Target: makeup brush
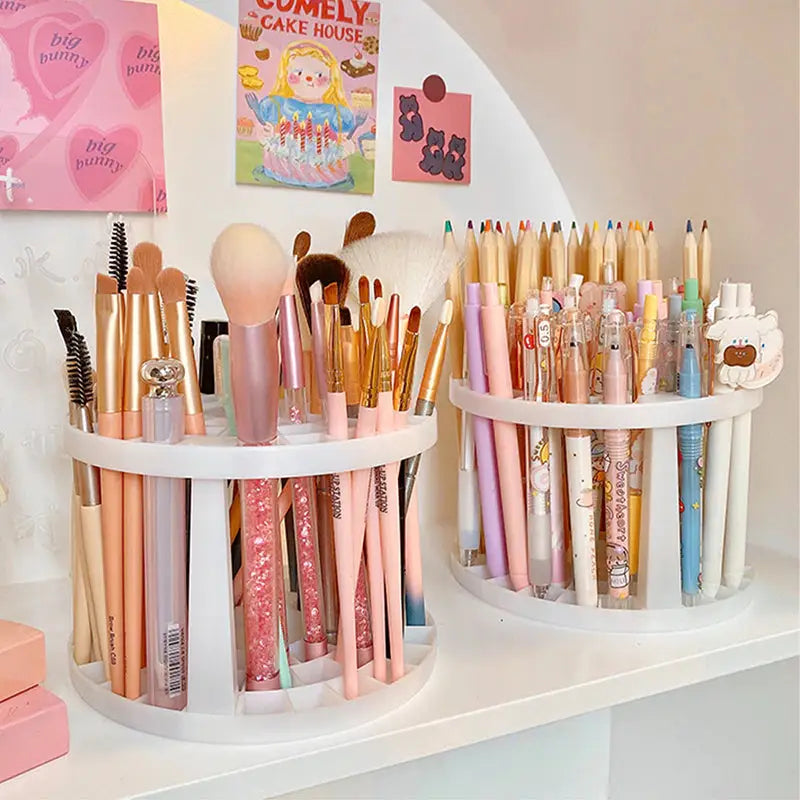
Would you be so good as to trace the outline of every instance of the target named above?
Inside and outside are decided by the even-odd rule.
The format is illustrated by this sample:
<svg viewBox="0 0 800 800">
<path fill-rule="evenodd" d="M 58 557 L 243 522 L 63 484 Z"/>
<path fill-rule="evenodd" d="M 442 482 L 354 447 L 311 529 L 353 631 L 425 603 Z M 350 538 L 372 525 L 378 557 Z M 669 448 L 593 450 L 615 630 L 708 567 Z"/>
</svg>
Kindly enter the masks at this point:
<svg viewBox="0 0 800 800">
<path fill-rule="evenodd" d="M 88 464 L 78 463 L 78 472 L 80 499 L 81 534 L 78 551 L 82 556 L 85 569 L 87 596 L 87 604 L 92 614 L 91 627 L 107 673 L 109 669 L 108 640 L 106 629 L 106 599 L 103 558 L 103 536 L 101 519 L 100 486 L 97 468 Z M 71 405 L 74 409 L 75 428 L 91 434 L 94 428 L 89 409 L 94 399 L 94 380 L 88 347 L 84 338 L 79 332 L 74 331 L 70 339 L 66 362 Z"/>
<path fill-rule="evenodd" d="M 158 274 L 157 284 L 164 306 L 164 314 L 168 335 L 170 356 L 183 364 L 185 373 L 183 383 L 178 386 L 178 392 L 184 396 L 186 419 L 186 435 L 205 435 L 206 431 L 193 345 L 191 339 L 188 307 L 186 278 L 180 270 L 169 268 Z"/>
<path fill-rule="evenodd" d="M 144 554 L 143 479 L 141 475 L 126 472 L 123 476 L 123 569 L 125 636 L 125 694 L 130 699 L 137 699 L 141 693 L 140 673 L 143 665 L 141 657 L 143 645 Z M 128 274 L 128 288 L 125 306 L 125 324 L 123 378 L 123 439 L 135 439 L 142 436 L 142 398 L 147 392 L 141 373 L 141 367 L 145 360 L 146 347 L 145 304 L 145 279 L 142 270 L 134 266 Z"/>
<path fill-rule="evenodd" d="M 340 256 L 352 273 L 380 279 L 383 286 L 392 286 L 406 307 L 419 306 L 424 314 L 440 294 L 448 278 L 461 261 L 458 253 L 445 249 L 441 243 L 427 236 L 412 232 L 394 232 L 380 234 L 355 242 L 342 250 Z M 358 301 L 358 296 L 353 296 L 354 303 Z"/>
<path fill-rule="evenodd" d="M 297 264 L 296 283 L 306 318 L 310 320 L 311 307 L 310 286 L 319 280 L 323 287 L 332 283 L 336 283 L 338 290 L 339 304 L 343 305 L 347 297 L 350 285 L 350 277 L 351 273 L 344 261 L 335 255 L 329 254 L 310 254 L 301 259 Z"/>
<path fill-rule="evenodd" d="M 146 315 L 146 323 L 151 351 L 155 350 L 156 341 L 158 345 L 158 353 L 150 358 L 156 358 L 167 355 L 161 307 L 157 293 L 157 280 L 163 265 L 163 257 L 160 248 L 155 244 L 148 242 L 142 242 L 135 247 L 133 253 L 134 266 L 138 267 L 144 274 L 147 310 Z"/>
<path fill-rule="evenodd" d="M 102 541 L 106 602 L 105 624 L 112 691 L 121 696 L 125 694 L 124 653 L 123 512 L 123 476 L 120 472 L 104 469 L 100 473 L 102 496 Z M 123 310 L 122 296 L 117 292 L 117 281 L 109 276 L 98 274 L 96 280 L 95 311 L 97 335 L 97 388 L 97 428 L 100 435 L 115 439 L 123 439 L 123 352 L 122 348 Z"/>
<path fill-rule="evenodd" d="M 97 636 L 94 626 L 93 610 L 89 605 L 90 592 L 82 543 L 80 487 L 81 474 L 79 462 L 73 459 L 73 489 L 70 513 L 70 537 L 72 584 L 73 622 L 73 659 L 80 665 L 90 662 L 92 654 L 92 638 Z M 70 355 L 70 342 L 77 329 L 75 318 L 69 310 L 54 310 L 62 337 L 66 346 L 66 356 Z M 74 427 L 77 423 L 77 405 L 72 400 L 75 378 L 80 375 L 71 373 L 65 361 L 69 407 L 69 423 Z"/>
<path fill-rule="evenodd" d="M 355 605 L 356 583 L 356 571 L 353 554 L 351 475 L 347 473 L 336 473 L 331 476 L 331 484 L 336 567 L 339 595 L 339 631 L 338 646 L 343 666 L 344 697 L 351 699 L 358 695 L 356 627 Z M 331 439 L 342 440 L 348 439 L 348 429 L 343 360 L 340 333 L 340 315 L 338 290 L 336 283 L 329 283 L 324 290 L 326 315 L 331 320 L 328 326 L 327 349 L 328 360 L 327 381 L 328 433 Z"/>
<path fill-rule="evenodd" d="M 69 343 L 73 333 L 77 332 L 77 323 L 75 318 L 71 311 L 64 309 L 55 309 L 54 313 L 57 319 L 57 323 L 66 348 L 69 348 Z"/>
<path fill-rule="evenodd" d="M 371 324 L 370 285 L 368 277 L 362 275 L 359 279 L 358 285 L 359 299 L 359 332 L 362 368 L 367 369 L 367 357 L 371 335 L 372 328 Z"/>
<path fill-rule="evenodd" d="M 376 300 L 383 297 L 383 288 L 381 280 L 376 277 L 373 282 L 373 293 Z"/>
<path fill-rule="evenodd" d="M 279 367 L 276 311 L 290 264 L 278 241 L 263 228 L 250 224 L 234 224 L 225 229 L 215 242 L 211 256 L 211 274 L 229 318 L 231 378 L 238 439 L 243 444 L 253 446 L 272 445 L 277 437 L 279 394 Z M 276 572 L 277 549 L 280 545 L 277 480 L 271 479 L 249 479 L 241 482 L 244 510 L 242 523 L 243 597 L 245 629 L 246 684 L 249 691 L 280 688 L 278 617 L 278 583 L 283 577 Z"/>
<path fill-rule="evenodd" d="M 311 244 L 311 235 L 306 231 L 300 231 L 295 238 L 293 246 L 293 253 L 295 264 L 301 259 L 307 255 L 310 250 Z"/>
<path fill-rule="evenodd" d="M 183 273 L 186 281 L 186 305 L 189 323 L 190 334 L 193 342 L 193 328 L 195 319 L 198 293 L 199 289 L 197 281 L 185 273 Z"/>
<path fill-rule="evenodd" d="M 108 264 L 108 274 L 116 280 L 118 292 L 127 290 L 127 279 L 129 267 L 129 254 L 126 229 L 124 221 L 118 220 L 113 222 L 109 245 Z"/>
<path fill-rule="evenodd" d="M 356 241 L 372 236 L 376 227 L 376 221 L 374 216 L 370 212 L 362 211 L 354 215 L 348 223 L 345 234 L 343 244 L 344 248 Z"/>
</svg>

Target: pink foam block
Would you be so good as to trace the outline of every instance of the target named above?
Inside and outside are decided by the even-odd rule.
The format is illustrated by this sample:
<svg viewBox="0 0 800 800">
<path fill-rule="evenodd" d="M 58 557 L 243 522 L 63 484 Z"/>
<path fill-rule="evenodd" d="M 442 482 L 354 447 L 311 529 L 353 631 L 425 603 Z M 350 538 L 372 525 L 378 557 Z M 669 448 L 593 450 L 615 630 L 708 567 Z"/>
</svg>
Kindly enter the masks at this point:
<svg viewBox="0 0 800 800">
<path fill-rule="evenodd" d="M 17 623 L 0 620 L 0 703 L 10 697 L 37 685 L 44 680 L 46 667 L 44 634 L 37 629 Z"/>
<path fill-rule="evenodd" d="M 66 754 L 69 749 L 69 738 L 67 712 L 63 701 L 39 685 L 0 703 L 0 783 Z"/>
</svg>

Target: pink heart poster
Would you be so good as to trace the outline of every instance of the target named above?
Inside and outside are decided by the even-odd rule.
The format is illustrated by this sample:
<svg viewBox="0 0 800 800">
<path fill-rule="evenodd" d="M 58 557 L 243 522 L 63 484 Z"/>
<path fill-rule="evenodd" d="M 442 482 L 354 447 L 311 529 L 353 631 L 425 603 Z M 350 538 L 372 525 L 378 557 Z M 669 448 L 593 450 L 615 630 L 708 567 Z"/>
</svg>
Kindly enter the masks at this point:
<svg viewBox="0 0 800 800">
<path fill-rule="evenodd" d="M 161 70 L 156 6 L 127 0 L 33 0 L 0 2 L 0 210 L 40 210 L 166 213 L 166 201 L 161 99 Z"/>
</svg>

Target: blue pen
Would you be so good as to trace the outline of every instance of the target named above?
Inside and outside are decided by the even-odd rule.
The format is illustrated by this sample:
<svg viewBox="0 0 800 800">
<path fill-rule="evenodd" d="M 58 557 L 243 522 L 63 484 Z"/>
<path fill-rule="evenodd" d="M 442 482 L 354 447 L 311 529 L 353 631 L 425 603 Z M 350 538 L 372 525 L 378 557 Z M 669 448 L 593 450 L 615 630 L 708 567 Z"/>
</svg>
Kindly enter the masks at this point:
<svg viewBox="0 0 800 800">
<path fill-rule="evenodd" d="M 702 422 L 678 427 L 678 438 L 680 458 L 680 531 L 681 553 L 681 581 L 685 605 L 694 605 L 700 590 L 700 557 L 702 514 L 701 501 L 701 464 L 703 444 L 703 427 Z M 701 324 L 694 310 L 687 310 L 682 314 L 679 383 L 679 395 L 686 398 L 701 398 L 700 339 Z"/>
</svg>

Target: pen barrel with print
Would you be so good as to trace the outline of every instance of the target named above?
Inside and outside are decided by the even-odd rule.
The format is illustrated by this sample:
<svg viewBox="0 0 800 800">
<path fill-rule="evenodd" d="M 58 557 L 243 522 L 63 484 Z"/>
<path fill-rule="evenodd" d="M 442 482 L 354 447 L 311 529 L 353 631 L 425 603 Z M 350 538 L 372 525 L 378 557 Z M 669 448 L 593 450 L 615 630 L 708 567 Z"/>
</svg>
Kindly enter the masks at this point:
<svg viewBox="0 0 800 800">
<path fill-rule="evenodd" d="M 549 438 L 547 430 L 539 426 L 528 426 L 527 431 L 527 532 L 529 577 L 535 596 L 544 596 L 552 580 L 552 547 L 550 505 Z"/>
<path fill-rule="evenodd" d="M 679 427 L 678 433 L 680 464 L 680 519 L 681 541 L 681 577 L 682 591 L 689 596 L 697 595 L 700 588 L 700 556 L 702 511 L 701 480 L 700 475 L 703 444 L 703 424 L 693 424 Z"/>
<path fill-rule="evenodd" d="M 186 493 L 184 479 L 146 476 L 144 480 L 144 522 L 145 586 L 148 698 L 150 705 L 179 710 L 185 707 L 187 699 L 187 591 Z M 142 399 L 143 441 L 176 445 L 184 437 L 184 404 L 182 396 L 176 394 L 171 396 L 147 396 Z"/>
<path fill-rule="evenodd" d="M 606 430 L 604 434 L 606 471 L 605 482 L 606 558 L 608 578 L 608 592 L 612 600 L 623 601 L 629 599 L 631 575 L 630 560 L 629 468 L 630 452 L 630 432 L 626 430 Z"/>
<path fill-rule="evenodd" d="M 475 461 L 476 457 L 472 415 L 464 412 L 461 418 L 461 461 L 459 466 L 458 489 L 458 535 L 460 559 L 462 566 L 476 566 L 480 550 L 481 527 L 479 487 Z"/>
</svg>

